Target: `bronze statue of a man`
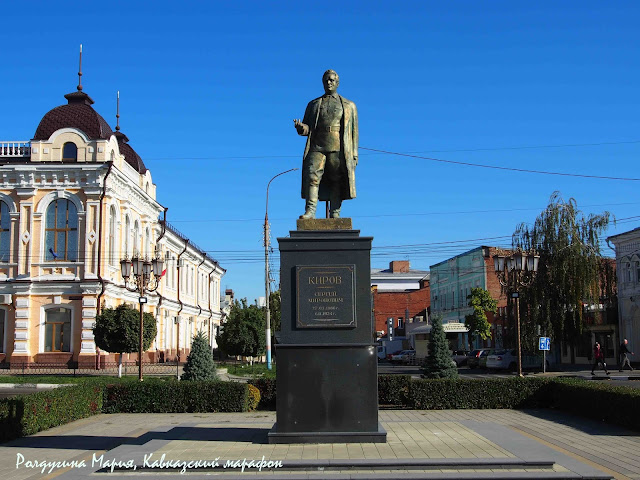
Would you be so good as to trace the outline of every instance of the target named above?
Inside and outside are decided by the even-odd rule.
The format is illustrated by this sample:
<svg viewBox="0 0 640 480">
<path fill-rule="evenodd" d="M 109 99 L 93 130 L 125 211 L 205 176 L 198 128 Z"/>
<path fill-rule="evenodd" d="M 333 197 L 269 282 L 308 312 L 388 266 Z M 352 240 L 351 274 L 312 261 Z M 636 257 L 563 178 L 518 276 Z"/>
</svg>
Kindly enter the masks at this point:
<svg viewBox="0 0 640 480">
<path fill-rule="evenodd" d="M 300 218 L 314 218 L 318 200 L 330 202 L 330 218 L 339 218 L 342 200 L 356 198 L 355 179 L 355 170 L 358 160 L 358 118 L 355 104 L 336 93 L 339 83 L 338 74 L 333 70 L 327 70 L 323 75 L 324 95 L 309 102 L 302 121 L 295 119 L 294 125 L 299 135 L 308 136 L 304 152 L 302 171 L 302 198 L 306 199 L 305 212 Z"/>
</svg>

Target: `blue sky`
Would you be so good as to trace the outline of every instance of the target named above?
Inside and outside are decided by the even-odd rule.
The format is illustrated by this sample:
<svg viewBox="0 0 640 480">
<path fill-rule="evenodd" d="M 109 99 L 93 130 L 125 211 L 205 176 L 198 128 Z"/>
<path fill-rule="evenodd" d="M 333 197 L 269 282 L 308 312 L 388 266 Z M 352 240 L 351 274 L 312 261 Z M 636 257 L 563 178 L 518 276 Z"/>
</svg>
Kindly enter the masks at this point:
<svg viewBox="0 0 640 480">
<path fill-rule="evenodd" d="M 460 165 L 372 152 L 366 148 L 483 165 L 601 176 L 640 178 L 637 159 L 640 152 L 640 5 L 636 2 L 506 2 L 235 2 L 34 2 L 3 4 L 0 74 L 0 140 L 30 140 L 43 114 L 64 102 L 63 94 L 76 90 L 79 43 L 83 44 L 83 85 L 98 112 L 115 128 L 116 90 L 121 91 L 120 126 L 152 172 L 161 204 L 169 207 L 168 219 L 228 269 L 222 285 L 251 301 L 264 293 L 262 234 L 266 186 L 272 175 L 300 166 L 304 140 L 296 134 L 291 120 L 302 116 L 308 101 L 322 94 L 321 74 L 330 67 L 341 75 L 339 93 L 357 103 L 360 125 L 360 161 L 357 172 L 358 198 L 344 203 L 343 212 L 365 236 L 373 236 L 372 267 L 386 267 L 391 260 L 409 259 L 413 268 L 423 269 L 480 244 L 507 245 L 517 223 L 533 221 L 555 190 L 575 199 L 585 213 L 609 211 L 622 220 L 607 232 L 608 236 L 640 226 L 638 215 L 638 182 L 535 174 Z M 302 211 L 299 171 L 279 177 L 271 185 L 269 209 L 273 239 L 288 235 Z"/>
</svg>

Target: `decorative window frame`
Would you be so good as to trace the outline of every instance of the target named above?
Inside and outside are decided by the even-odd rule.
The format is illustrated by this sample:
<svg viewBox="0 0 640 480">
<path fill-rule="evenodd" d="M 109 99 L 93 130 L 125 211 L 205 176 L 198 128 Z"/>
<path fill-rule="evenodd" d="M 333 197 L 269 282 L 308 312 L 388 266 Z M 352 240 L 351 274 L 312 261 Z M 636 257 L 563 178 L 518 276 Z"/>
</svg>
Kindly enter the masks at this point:
<svg viewBox="0 0 640 480">
<path fill-rule="evenodd" d="M 46 260 L 46 254 L 45 250 L 46 244 L 46 212 L 50 204 L 56 200 L 61 199 L 66 199 L 70 201 L 76 206 L 78 219 L 78 249 L 76 262 L 66 262 L 73 264 L 82 264 L 80 252 L 84 245 L 85 239 L 84 223 L 86 215 L 86 211 L 83 203 L 78 196 L 65 190 L 57 190 L 47 194 L 39 201 L 34 213 L 35 216 L 39 216 L 42 219 L 40 227 L 41 230 L 39 250 L 42 264 L 53 264 L 53 261 Z"/>
<path fill-rule="evenodd" d="M 75 307 L 71 304 L 58 304 L 52 303 L 41 306 L 40 311 L 40 321 L 38 327 L 39 336 L 38 347 L 38 353 L 75 353 L 74 347 L 74 343 L 76 335 L 75 331 L 76 327 L 75 314 Z M 71 335 L 70 342 L 70 352 L 45 352 L 45 339 L 46 315 L 46 311 L 54 308 L 64 308 L 71 311 L 71 320 L 70 331 Z"/>
<path fill-rule="evenodd" d="M 14 231 L 15 225 L 14 227 L 15 220 L 18 220 L 19 214 L 16 207 L 15 203 L 11 196 L 7 195 L 3 193 L 0 193 L 0 202 L 4 202 L 8 206 L 10 220 L 9 225 L 9 258 L 7 262 L 0 262 L 5 264 L 12 262 L 12 258 L 15 258 L 14 246 L 12 242 Z"/>
</svg>

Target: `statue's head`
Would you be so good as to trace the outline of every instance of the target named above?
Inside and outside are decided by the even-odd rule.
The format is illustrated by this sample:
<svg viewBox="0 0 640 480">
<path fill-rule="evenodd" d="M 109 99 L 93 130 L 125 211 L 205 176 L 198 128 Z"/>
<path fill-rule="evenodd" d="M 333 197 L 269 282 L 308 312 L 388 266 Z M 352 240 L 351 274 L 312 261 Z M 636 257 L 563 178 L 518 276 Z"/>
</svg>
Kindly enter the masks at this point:
<svg viewBox="0 0 640 480">
<path fill-rule="evenodd" d="M 334 70 L 330 69 L 325 71 L 322 78 L 324 89 L 327 94 L 335 93 L 338 87 L 339 83 L 339 76 Z"/>
</svg>

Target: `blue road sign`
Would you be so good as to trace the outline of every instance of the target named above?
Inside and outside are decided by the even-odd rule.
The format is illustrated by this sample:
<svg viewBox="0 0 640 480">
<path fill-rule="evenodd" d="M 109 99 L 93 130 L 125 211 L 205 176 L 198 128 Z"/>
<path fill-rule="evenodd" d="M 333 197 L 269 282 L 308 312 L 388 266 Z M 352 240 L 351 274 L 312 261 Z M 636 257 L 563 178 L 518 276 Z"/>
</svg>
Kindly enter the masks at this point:
<svg viewBox="0 0 640 480">
<path fill-rule="evenodd" d="M 548 337 L 540 337 L 539 340 L 539 350 L 544 350 L 549 351 L 550 349 L 550 338 Z"/>
</svg>

